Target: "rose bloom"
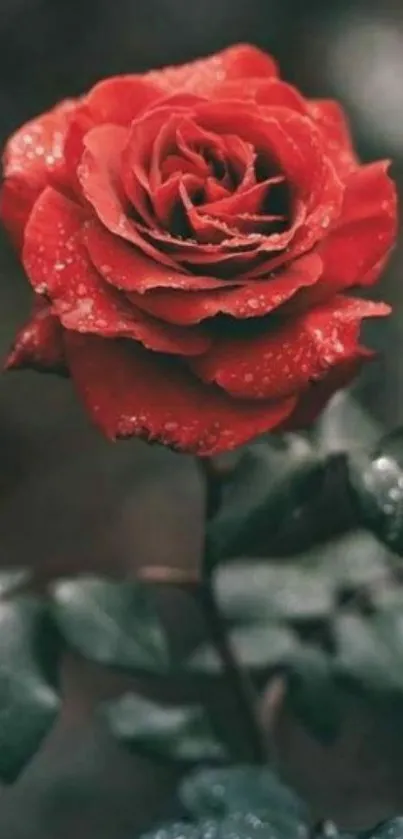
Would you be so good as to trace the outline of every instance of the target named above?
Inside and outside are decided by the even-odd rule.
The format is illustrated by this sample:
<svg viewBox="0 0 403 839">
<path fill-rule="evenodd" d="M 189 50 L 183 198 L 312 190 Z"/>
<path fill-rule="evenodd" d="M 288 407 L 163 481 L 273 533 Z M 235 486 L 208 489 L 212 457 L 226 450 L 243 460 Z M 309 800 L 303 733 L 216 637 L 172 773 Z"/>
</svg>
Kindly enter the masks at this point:
<svg viewBox="0 0 403 839">
<path fill-rule="evenodd" d="M 29 122 L 10 139 L 5 152 L 1 212 L 4 223 L 18 248 L 35 295 L 32 317 L 20 333 L 8 361 L 8 367 L 30 366 L 68 373 L 94 422 L 111 438 L 141 435 L 202 456 L 228 450 L 269 429 L 299 427 L 309 424 L 333 392 L 348 382 L 369 353 L 357 343 L 362 319 L 387 314 L 388 306 L 350 296 L 351 288 L 375 283 L 395 238 L 397 198 L 384 161 L 361 166 L 354 152 L 344 114 L 336 101 L 305 99 L 295 88 L 280 80 L 274 59 L 253 47 L 239 45 L 194 63 L 138 75 L 119 76 L 102 81 L 80 99 L 62 102 L 53 110 Z"/>
</svg>

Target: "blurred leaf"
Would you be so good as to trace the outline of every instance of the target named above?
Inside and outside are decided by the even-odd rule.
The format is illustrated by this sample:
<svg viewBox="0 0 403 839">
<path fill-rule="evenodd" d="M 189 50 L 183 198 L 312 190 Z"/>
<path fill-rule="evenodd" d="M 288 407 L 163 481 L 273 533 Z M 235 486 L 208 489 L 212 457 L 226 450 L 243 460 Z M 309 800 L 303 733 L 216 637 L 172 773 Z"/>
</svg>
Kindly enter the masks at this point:
<svg viewBox="0 0 403 839">
<path fill-rule="evenodd" d="M 403 555 L 403 428 L 399 428 L 381 439 L 374 451 L 368 453 L 360 451 L 351 453 L 349 460 L 349 470 L 352 492 L 363 524 L 391 549 L 401 556 Z"/>
<path fill-rule="evenodd" d="M 288 789 L 271 770 L 266 767 L 241 765 L 219 769 L 209 769 L 197 770 L 183 781 L 180 790 L 180 799 L 193 818 L 223 817 L 235 811 L 244 812 L 252 812 L 267 817 L 277 817 L 281 815 L 294 821 L 305 821 L 308 817 L 307 808 L 294 792 Z"/>
<path fill-rule="evenodd" d="M 298 643 L 297 637 L 287 626 L 276 623 L 251 625 L 240 626 L 228 632 L 228 639 L 239 663 L 247 668 L 263 670 L 282 665 L 286 662 Z M 185 666 L 198 673 L 208 675 L 219 675 L 223 673 L 223 667 L 222 662 L 215 649 L 210 644 L 205 644 L 196 649 Z"/>
<path fill-rule="evenodd" d="M 207 554 L 213 565 L 229 557 L 253 554 L 269 527 L 275 526 L 279 512 L 283 515 L 285 509 L 292 507 L 294 496 L 298 493 L 301 482 L 305 487 L 309 475 L 314 475 L 317 469 L 317 462 L 308 443 L 302 436 L 288 435 L 281 438 L 272 437 L 267 442 L 251 445 L 244 449 L 235 468 L 223 485 L 222 502 L 216 514 L 208 524 L 207 533 Z"/>
<path fill-rule="evenodd" d="M 319 649 L 312 647 L 301 648 L 289 664 L 287 684 L 287 702 L 298 719 L 306 726 L 308 730 L 322 742 L 331 743 L 339 732 L 342 716 L 342 697 L 335 680 L 332 665 L 332 658 Z"/>
<path fill-rule="evenodd" d="M 201 839 L 210 828 L 209 836 L 214 839 L 217 835 L 215 822 L 208 822 L 208 827 L 206 828 L 197 825 L 184 822 L 175 822 L 171 824 L 160 826 L 154 832 L 150 832 L 142 836 L 141 839 Z"/>
<path fill-rule="evenodd" d="M 377 584 L 391 574 L 391 563 L 390 556 L 385 548 L 369 533 L 360 531 L 346 534 L 328 545 L 317 549 L 317 554 L 321 555 L 323 573 L 333 577 L 338 590 L 358 590 L 366 586 Z"/>
<path fill-rule="evenodd" d="M 333 397 L 314 425 L 312 435 L 314 444 L 320 451 L 329 452 L 349 450 L 357 445 L 372 446 L 377 442 L 381 433 L 379 424 L 348 391 L 340 391 Z"/>
<path fill-rule="evenodd" d="M 174 760 L 195 762 L 226 759 L 225 747 L 214 737 L 207 714 L 201 706 L 162 706 L 142 697 L 131 694 L 127 694 L 122 697 L 105 705 L 103 712 L 107 719 L 111 731 L 118 740 L 131 748 Z"/>
<path fill-rule="evenodd" d="M 396 817 L 396 818 L 386 821 L 376 827 L 374 831 L 371 834 L 371 839 L 403 839 L 403 817 Z M 368 838 L 368 833 L 366 835 Z"/>
<path fill-rule="evenodd" d="M 333 607 L 334 599 L 335 581 L 331 575 L 324 573 L 321 564 L 317 563 L 316 567 L 306 566 L 299 557 L 295 562 L 284 561 L 280 562 L 257 561 L 253 562 L 235 562 L 220 567 L 216 574 L 216 592 L 222 613 L 226 620 L 237 626 L 243 623 L 256 623 L 276 620 L 299 621 L 326 618 Z"/>
<path fill-rule="evenodd" d="M 293 820 L 286 817 L 285 822 L 278 823 L 270 818 L 264 819 L 252 812 L 235 812 L 221 820 L 207 819 L 190 826 L 188 823 L 178 823 L 160 828 L 154 833 L 149 833 L 141 839 L 191 839 L 304 839 L 309 835 L 308 828 L 305 824 L 298 824 Z"/>
<path fill-rule="evenodd" d="M 387 692 L 398 693 L 403 690 L 403 613 L 399 610 L 389 610 L 366 618 L 351 612 L 337 617 L 334 622 L 334 628 L 337 654 L 335 660 L 335 667 L 337 673 L 361 689 L 372 692 L 374 696 Z"/>
<path fill-rule="evenodd" d="M 307 824 L 296 818 L 281 806 L 273 805 L 264 816 L 256 815 L 254 811 L 248 812 L 234 812 L 229 814 L 220 824 L 218 836 L 223 839 L 253 839 L 254 836 L 258 839 L 304 839 L 309 836 L 309 829 Z"/>
<path fill-rule="evenodd" d="M 85 657 L 108 666 L 157 672 L 165 671 L 169 665 L 169 655 L 165 633 L 159 619 L 153 591 L 149 585 L 139 581 L 120 583 L 111 582 L 90 576 L 56 582 L 52 590 L 52 613 L 63 636 L 68 643 Z"/>
<path fill-rule="evenodd" d="M 26 764 L 36 752 L 55 720 L 60 704 L 59 699 L 49 680 L 55 664 L 55 638 L 51 636 L 42 603 L 32 596 L 22 596 L 12 600 L 0 601 L 0 776 L 4 782 L 13 782 Z M 5 579 L 3 575 L 3 591 Z"/>
<path fill-rule="evenodd" d="M 316 825 L 312 833 L 313 839 L 357 839 L 361 835 L 341 830 L 339 830 L 335 823 L 330 820 L 326 819 L 321 821 L 319 825 Z M 363 839 L 365 835 L 369 839 L 370 835 L 370 831 L 363 834 Z"/>
<path fill-rule="evenodd" d="M 0 571 L 0 598 L 6 598 L 27 584 L 31 577 L 31 572 L 27 569 L 6 569 Z"/>
</svg>

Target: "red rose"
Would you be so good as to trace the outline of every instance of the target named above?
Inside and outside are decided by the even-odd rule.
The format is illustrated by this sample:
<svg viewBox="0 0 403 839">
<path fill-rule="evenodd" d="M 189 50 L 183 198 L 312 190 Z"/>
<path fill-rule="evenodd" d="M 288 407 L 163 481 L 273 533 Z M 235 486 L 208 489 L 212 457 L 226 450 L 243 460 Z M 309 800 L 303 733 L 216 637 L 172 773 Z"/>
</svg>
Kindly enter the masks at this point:
<svg viewBox="0 0 403 839">
<path fill-rule="evenodd" d="M 384 161 L 361 166 L 354 153 L 343 113 L 335 101 L 307 100 L 294 88 L 279 80 L 274 60 L 253 47 L 239 46 L 186 66 L 104 80 L 79 100 L 66 102 L 21 128 L 9 141 L 5 154 L 5 179 L 2 195 L 2 217 L 13 239 L 21 247 L 24 266 L 37 297 L 32 318 L 18 338 L 8 364 L 68 370 L 92 418 L 111 437 L 140 434 L 204 456 L 229 449 L 270 428 L 307 423 L 336 388 L 347 382 L 367 354 L 357 343 L 362 318 L 388 313 L 385 305 L 345 296 L 348 289 L 372 284 L 379 275 L 395 237 L 397 198 Z"/>
</svg>

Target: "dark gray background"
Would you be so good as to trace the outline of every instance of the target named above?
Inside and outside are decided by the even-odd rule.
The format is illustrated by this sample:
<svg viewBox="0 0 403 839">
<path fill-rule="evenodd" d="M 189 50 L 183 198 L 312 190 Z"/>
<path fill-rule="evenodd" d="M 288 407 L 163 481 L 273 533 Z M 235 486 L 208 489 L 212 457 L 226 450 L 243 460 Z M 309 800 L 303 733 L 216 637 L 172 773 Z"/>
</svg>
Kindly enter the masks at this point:
<svg viewBox="0 0 403 839">
<path fill-rule="evenodd" d="M 63 96 L 81 92 L 101 76 L 181 61 L 213 51 L 237 40 L 248 40 L 274 52 L 281 62 L 284 76 L 312 95 L 337 95 L 349 109 L 361 154 L 365 160 L 377 155 L 393 157 L 396 180 L 403 186 L 403 8 L 401 2 L 297 0 L 157 0 L 85 0 L 2 0 L 0 11 L 0 136 L 2 141 L 14 127 Z M 0 383 L 0 536 L 1 564 L 31 564 L 53 573 L 79 568 L 130 569 L 154 560 L 196 562 L 200 551 L 202 501 L 198 477 L 190 461 L 135 443 L 108 445 L 90 427 L 73 397 L 68 383 L 30 373 L 3 376 Z M 0 839 L 128 839 L 167 809 L 176 776 L 165 768 L 127 756 L 101 732 L 92 712 L 95 697 L 116 692 L 120 682 L 69 658 L 65 665 L 66 706 L 62 721 L 39 756 L 12 789 L 2 791 L 0 799 Z M 315 745 L 293 721 L 281 716 L 276 727 L 278 746 L 287 770 L 322 811 L 330 812 L 349 823 L 366 825 L 403 806 L 403 750 L 396 720 L 376 720 L 353 707 L 340 742 L 331 751 Z M 402 251 L 399 247 L 376 293 L 394 304 L 394 317 L 371 328 L 369 340 L 382 351 L 381 359 L 361 378 L 360 398 L 381 423 L 390 426 L 402 419 L 401 356 L 403 345 Z M 0 243 L 0 353 L 3 358 L 17 326 L 29 312 L 29 294 L 13 254 L 3 237 Z M 167 612 L 180 610 L 179 635 L 191 618 L 187 602 L 167 604 Z M 178 632 L 178 618 L 172 628 Z"/>
</svg>

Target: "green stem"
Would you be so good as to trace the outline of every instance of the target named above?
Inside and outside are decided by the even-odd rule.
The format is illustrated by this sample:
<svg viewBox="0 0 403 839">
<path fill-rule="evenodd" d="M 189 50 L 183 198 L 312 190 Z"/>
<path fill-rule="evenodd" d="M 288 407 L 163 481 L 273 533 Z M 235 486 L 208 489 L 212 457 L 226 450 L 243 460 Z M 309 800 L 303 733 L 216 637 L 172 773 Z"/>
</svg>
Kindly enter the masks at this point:
<svg viewBox="0 0 403 839">
<path fill-rule="evenodd" d="M 259 764 L 266 763 L 267 759 L 264 734 L 262 732 L 257 709 L 257 698 L 254 686 L 249 674 L 238 661 L 229 641 L 219 607 L 216 600 L 211 573 L 205 571 L 205 578 L 199 589 L 199 601 L 203 611 L 208 631 L 217 652 L 221 660 L 226 677 L 226 683 L 237 706 L 244 732 L 243 757 L 245 761 Z M 206 518 L 211 518 L 219 507 L 221 490 L 220 472 L 215 469 L 213 462 L 208 459 L 202 459 L 200 463 L 206 487 Z M 205 555 L 204 560 L 204 569 L 210 569 L 211 565 Z"/>
<path fill-rule="evenodd" d="M 253 684 L 246 670 L 240 666 L 232 649 L 225 630 L 210 580 L 206 580 L 199 590 L 199 601 L 202 607 L 208 631 L 214 646 L 221 660 L 225 674 L 226 685 L 237 708 L 244 733 L 242 749 L 242 758 L 245 762 L 262 764 L 266 763 L 267 757 L 257 711 L 257 700 Z"/>
</svg>

